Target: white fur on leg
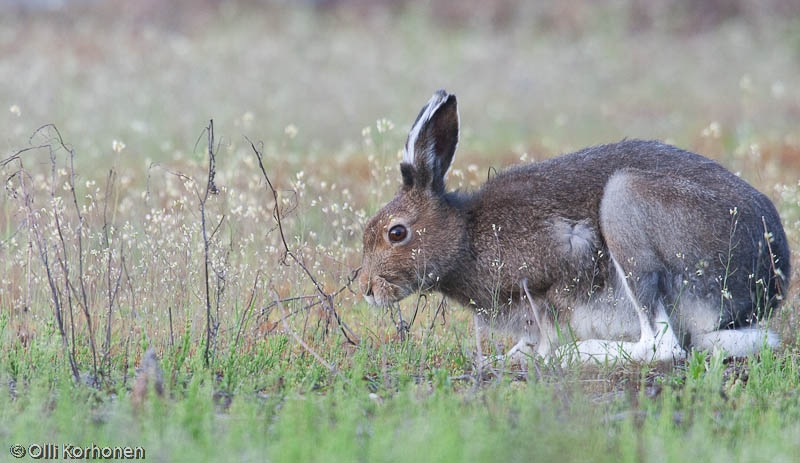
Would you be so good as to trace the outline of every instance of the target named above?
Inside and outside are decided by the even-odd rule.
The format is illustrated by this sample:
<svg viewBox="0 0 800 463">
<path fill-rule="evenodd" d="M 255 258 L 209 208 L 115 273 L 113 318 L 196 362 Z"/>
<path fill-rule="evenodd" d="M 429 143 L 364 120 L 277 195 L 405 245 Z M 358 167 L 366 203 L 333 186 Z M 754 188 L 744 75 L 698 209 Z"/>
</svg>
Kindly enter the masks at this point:
<svg viewBox="0 0 800 463">
<path fill-rule="evenodd" d="M 575 343 L 573 352 L 560 352 L 568 361 L 570 353 L 574 353 L 581 362 L 593 361 L 603 363 L 612 363 L 618 361 L 648 362 L 677 360 L 685 358 L 686 354 L 678 342 L 677 338 L 671 326 L 667 325 L 665 330 L 661 330 L 652 337 L 643 337 L 637 342 L 614 341 L 593 339 L 581 341 Z"/>
<path fill-rule="evenodd" d="M 685 358 L 686 353 L 680 345 L 663 307 L 659 305 L 655 310 L 654 316 L 655 326 L 661 328 L 656 332 L 652 329 L 649 319 L 635 297 L 628 283 L 623 270 L 615 258 L 611 255 L 611 260 L 615 267 L 619 280 L 637 313 L 640 324 L 640 340 L 636 342 L 628 342 L 592 339 L 576 342 L 574 348 L 578 359 L 583 362 L 594 361 L 603 363 L 614 362 L 619 360 L 641 362 L 664 361 Z M 565 352 L 564 360 L 569 360 L 569 352 Z"/>
<path fill-rule="evenodd" d="M 534 346 L 536 351 L 541 357 L 546 358 L 550 356 L 552 346 L 555 340 L 556 332 L 552 322 L 547 318 L 534 301 L 527 286 L 527 279 L 525 278 L 520 281 L 523 288 L 536 324 L 538 335 L 529 334 L 521 339 L 514 348 L 516 348 L 523 342 L 527 344 L 528 348 L 532 353 Z"/>
<path fill-rule="evenodd" d="M 527 372 L 529 359 L 533 357 L 537 349 L 541 349 L 542 344 L 538 342 L 538 338 L 533 335 L 525 335 L 508 351 L 504 358 L 510 364 L 518 364 L 523 372 Z M 549 352 L 541 356 L 546 358 Z"/>
<path fill-rule="evenodd" d="M 770 348 L 774 348 L 778 346 L 780 342 L 778 335 L 770 330 L 762 328 L 742 328 L 738 329 L 734 329 L 714 331 L 693 337 L 692 341 L 693 347 L 699 350 L 718 351 L 722 351 L 730 356 L 743 357 L 759 352 L 765 345 Z"/>
</svg>

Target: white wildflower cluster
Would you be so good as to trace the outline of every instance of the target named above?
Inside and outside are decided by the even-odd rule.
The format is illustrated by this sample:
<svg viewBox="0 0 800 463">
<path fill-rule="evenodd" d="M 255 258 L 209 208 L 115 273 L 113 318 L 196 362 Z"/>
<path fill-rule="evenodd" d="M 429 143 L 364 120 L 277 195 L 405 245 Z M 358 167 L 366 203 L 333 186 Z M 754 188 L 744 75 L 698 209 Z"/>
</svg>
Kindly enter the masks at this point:
<svg viewBox="0 0 800 463">
<path fill-rule="evenodd" d="M 125 143 L 121 141 L 115 139 L 113 140 L 112 141 L 112 150 L 116 153 L 121 153 L 126 147 Z"/>
<path fill-rule="evenodd" d="M 382 118 L 376 121 L 376 128 L 379 134 L 382 134 L 390 131 L 394 129 L 394 125 L 392 121 Z"/>
</svg>

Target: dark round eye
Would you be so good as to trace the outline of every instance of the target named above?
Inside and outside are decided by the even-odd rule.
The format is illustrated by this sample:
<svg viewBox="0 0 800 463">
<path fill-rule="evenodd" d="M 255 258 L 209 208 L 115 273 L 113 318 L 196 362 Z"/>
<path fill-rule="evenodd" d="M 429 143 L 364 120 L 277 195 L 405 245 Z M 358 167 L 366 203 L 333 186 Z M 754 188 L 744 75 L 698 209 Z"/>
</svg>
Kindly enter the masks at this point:
<svg viewBox="0 0 800 463">
<path fill-rule="evenodd" d="M 403 225 L 395 225 L 390 229 L 388 233 L 389 241 L 393 243 L 398 243 L 402 241 L 407 237 L 408 233 L 407 228 Z"/>
</svg>

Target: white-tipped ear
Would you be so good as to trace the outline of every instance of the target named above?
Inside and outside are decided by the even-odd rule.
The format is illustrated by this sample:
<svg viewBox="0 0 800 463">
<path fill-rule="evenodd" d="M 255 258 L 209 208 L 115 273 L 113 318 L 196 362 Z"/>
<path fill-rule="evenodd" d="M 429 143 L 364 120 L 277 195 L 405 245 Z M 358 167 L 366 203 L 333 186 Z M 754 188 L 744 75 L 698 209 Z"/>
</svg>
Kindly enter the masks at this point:
<svg viewBox="0 0 800 463">
<path fill-rule="evenodd" d="M 421 110 L 410 131 L 404 150 L 402 164 L 413 166 L 413 172 L 407 168 L 402 168 L 404 179 L 406 186 L 428 187 L 438 194 L 444 191 L 444 180 L 452 162 L 458 142 L 459 126 L 459 117 L 455 95 L 439 89 Z"/>
</svg>

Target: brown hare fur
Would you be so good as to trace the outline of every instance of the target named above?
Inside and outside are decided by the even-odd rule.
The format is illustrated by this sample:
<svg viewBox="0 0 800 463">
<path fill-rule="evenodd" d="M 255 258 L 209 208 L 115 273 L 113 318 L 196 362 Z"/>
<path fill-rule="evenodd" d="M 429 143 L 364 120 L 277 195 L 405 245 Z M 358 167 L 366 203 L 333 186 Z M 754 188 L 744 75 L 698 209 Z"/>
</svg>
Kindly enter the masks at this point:
<svg viewBox="0 0 800 463">
<path fill-rule="evenodd" d="M 573 355 L 582 360 L 667 360 L 685 357 L 687 349 L 718 350 L 741 357 L 778 344 L 778 337 L 759 323 L 782 301 L 790 272 L 788 243 L 778 214 L 770 199 L 712 160 L 656 141 L 626 140 L 503 170 L 473 192 L 445 191 L 445 180 L 458 144 L 459 122 L 456 97 L 440 89 L 421 110 L 409 134 L 400 168 L 403 182 L 396 196 L 369 220 L 364 231 L 360 287 L 369 303 L 388 306 L 416 291 L 437 291 L 475 312 L 484 324 L 512 332 L 521 339 L 509 354 L 536 354 L 546 357 Z"/>
</svg>

